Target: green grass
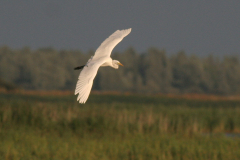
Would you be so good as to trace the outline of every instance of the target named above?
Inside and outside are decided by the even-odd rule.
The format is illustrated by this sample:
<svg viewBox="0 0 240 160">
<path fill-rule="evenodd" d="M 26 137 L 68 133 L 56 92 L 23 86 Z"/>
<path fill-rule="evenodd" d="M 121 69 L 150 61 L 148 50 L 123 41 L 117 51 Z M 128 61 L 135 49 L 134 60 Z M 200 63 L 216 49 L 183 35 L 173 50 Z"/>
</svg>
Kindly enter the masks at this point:
<svg viewBox="0 0 240 160">
<path fill-rule="evenodd" d="M 88 101 L 85 105 L 77 104 L 75 96 L 42 96 L 11 94 L 0 94 L 0 159 L 42 159 L 46 160 L 59 159 L 73 160 L 77 159 L 90 160 L 107 159 L 111 160 L 118 159 L 127 159 L 131 160 L 140 159 L 182 160 L 231 159 L 240 159 L 240 137 L 227 137 L 224 133 L 240 133 L 240 101 L 209 101 L 178 99 L 164 97 L 136 95 L 127 96 L 121 95 L 91 95 Z"/>
</svg>

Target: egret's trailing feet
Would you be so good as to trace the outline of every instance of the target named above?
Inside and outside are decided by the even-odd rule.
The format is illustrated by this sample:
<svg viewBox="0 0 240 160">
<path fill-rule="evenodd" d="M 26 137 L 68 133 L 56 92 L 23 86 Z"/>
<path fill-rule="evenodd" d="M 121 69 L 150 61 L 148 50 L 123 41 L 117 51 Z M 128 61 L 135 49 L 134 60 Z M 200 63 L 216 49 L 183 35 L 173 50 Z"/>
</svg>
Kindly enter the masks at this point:
<svg viewBox="0 0 240 160">
<path fill-rule="evenodd" d="M 81 66 L 79 66 L 74 68 L 74 70 L 78 70 L 83 69 L 85 65 Z"/>
</svg>

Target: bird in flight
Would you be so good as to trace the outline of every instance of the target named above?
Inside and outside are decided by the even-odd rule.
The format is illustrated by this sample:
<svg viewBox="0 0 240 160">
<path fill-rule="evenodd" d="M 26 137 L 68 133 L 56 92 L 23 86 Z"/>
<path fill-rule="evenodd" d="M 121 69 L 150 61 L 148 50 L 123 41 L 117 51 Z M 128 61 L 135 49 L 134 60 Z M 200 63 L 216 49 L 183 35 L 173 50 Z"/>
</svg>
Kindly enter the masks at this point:
<svg viewBox="0 0 240 160">
<path fill-rule="evenodd" d="M 117 60 L 113 60 L 110 56 L 111 53 L 114 47 L 125 37 L 131 32 L 131 28 L 124 30 L 117 30 L 104 41 L 102 43 L 98 48 L 95 53 L 88 61 L 85 65 L 74 68 L 76 70 L 82 69 L 82 70 L 78 78 L 77 85 L 76 83 L 75 95 L 79 94 L 78 95 L 77 100 L 80 103 L 85 103 L 87 100 L 89 96 L 93 83 L 93 81 L 96 75 L 99 68 L 99 67 L 108 66 L 118 69 L 119 65 L 124 66 Z"/>
</svg>

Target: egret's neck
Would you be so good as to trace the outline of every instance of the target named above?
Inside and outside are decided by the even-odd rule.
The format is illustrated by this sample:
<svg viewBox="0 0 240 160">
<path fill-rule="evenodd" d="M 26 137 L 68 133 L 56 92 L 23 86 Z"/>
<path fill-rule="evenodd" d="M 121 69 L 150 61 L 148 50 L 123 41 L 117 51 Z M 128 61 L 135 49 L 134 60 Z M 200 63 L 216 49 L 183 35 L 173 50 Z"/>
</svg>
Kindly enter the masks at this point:
<svg viewBox="0 0 240 160">
<path fill-rule="evenodd" d="M 106 60 L 105 63 L 102 64 L 101 67 L 108 66 L 112 67 L 116 69 L 120 68 L 119 67 L 118 62 L 117 60 L 113 60 L 110 58 Z"/>
<path fill-rule="evenodd" d="M 108 66 L 114 67 L 113 66 L 113 60 L 110 58 L 106 60 L 106 62 L 101 65 L 101 67 Z"/>
</svg>

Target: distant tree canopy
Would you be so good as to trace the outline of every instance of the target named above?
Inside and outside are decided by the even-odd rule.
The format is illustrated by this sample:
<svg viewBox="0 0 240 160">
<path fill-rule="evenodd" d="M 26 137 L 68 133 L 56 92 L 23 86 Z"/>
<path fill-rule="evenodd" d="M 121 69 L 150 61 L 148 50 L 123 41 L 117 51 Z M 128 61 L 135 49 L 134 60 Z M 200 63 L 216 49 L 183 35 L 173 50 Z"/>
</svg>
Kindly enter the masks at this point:
<svg viewBox="0 0 240 160">
<path fill-rule="evenodd" d="M 2 90 L 6 91 L 5 90 L 9 91 L 12 90 L 10 91 L 18 89 L 17 86 L 14 85 L 14 84 L 4 81 L 6 80 L 0 79 L 0 92 Z"/>
<path fill-rule="evenodd" d="M 109 67 L 101 67 L 94 81 L 93 90 L 108 91 L 124 91 L 133 92 L 156 93 L 176 93 L 174 94 L 189 93 L 226 94 L 240 94 L 240 65 L 238 57 L 228 57 L 220 58 L 210 55 L 204 58 L 200 58 L 195 55 L 186 55 L 183 51 L 171 56 L 167 56 L 164 50 L 159 50 L 155 48 L 150 48 L 146 53 L 138 54 L 132 47 L 121 53 L 114 52 L 111 57 L 120 61 L 124 66 L 116 70 Z M 80 51 L 68 50 L 62 50 L 58 51 L 51 48 L 44 48 L 36 50 L 32 50 L 26 47 L 18 50 L 13 50 L 6 46 L 0 47 L 0 78 L 28 90 L 74 90 L 79 73 L 79 71 L 74 71 L 73 68 L 80 65 L 84 65 L 87 61 L 94 53 L 94 51 L 90 51 L 86 53 Z"/>
</svg>

